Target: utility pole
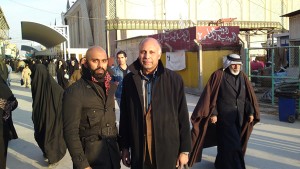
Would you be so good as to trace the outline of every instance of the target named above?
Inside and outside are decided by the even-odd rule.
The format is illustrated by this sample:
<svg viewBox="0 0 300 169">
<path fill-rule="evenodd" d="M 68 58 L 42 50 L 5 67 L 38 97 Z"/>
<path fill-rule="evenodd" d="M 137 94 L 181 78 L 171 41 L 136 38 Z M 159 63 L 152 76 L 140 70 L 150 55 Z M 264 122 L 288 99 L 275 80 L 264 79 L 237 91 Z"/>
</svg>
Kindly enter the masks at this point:
<svg viewBox="0 0 300 169">
<path fill-rule="evenodd" d="M 284 0 L 281 0 L 281 15 L 284 15 Z M 284 26 L 283 28 L 284 22 L 284 17 L 281 17 L 281 19 L 282 31 L 281 31 L 283 34 L 284 30 Z"/>
</svg>

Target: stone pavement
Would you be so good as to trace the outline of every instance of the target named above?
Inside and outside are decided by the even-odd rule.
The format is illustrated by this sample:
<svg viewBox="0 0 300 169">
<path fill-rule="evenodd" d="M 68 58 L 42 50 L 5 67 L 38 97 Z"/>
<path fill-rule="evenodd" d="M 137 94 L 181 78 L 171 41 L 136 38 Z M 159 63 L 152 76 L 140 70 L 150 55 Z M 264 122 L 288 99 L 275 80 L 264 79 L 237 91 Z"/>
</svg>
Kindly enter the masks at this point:
<svg viewBox="0 0 300 169">
<path fill-rule="evenodd" d="M 261 122 L 256 125 L 249 141 L 248 148 L 245 158 L 247 169 L 300 169 L 300 122 L 299 118 L 295 123 L 282 122 L 278 120 L 278 106 L 272 106 L 268 104 L 260 103 L 262 115 Z M 34 139 L 33 125 L 31 120 L 32 106 L 31 89 L 20 86 L 20 74 L 12 73 L 12 84 L 11 88 L 18 100 L 19 104 L 18 108 L 13 113 L 13 119 L 19 138 L 10 142 L 8 152 L 7 169 L 38 169 L 47 168 L 47 163 L 43 157 L 42 153 L 36 143 Z M 216 147 L 205 149 L 202 162 L 194 165 L 191 169 L 196 169 L 200 168 L 207 169 L 214 169 L 213 163 L 216 155 Z M 55 168 L 60 169 L 72 169 L 72 163 L 68 152 L 65 157 L 61 160 Z M 189 112 L 191 114 L 200 96 L 186 94 Z M 117 111 L 117 117 L 119 117 L 119 111 Z M 122 166 L 122 169 L 126 169 L 127 167 Z"/>
</svg>

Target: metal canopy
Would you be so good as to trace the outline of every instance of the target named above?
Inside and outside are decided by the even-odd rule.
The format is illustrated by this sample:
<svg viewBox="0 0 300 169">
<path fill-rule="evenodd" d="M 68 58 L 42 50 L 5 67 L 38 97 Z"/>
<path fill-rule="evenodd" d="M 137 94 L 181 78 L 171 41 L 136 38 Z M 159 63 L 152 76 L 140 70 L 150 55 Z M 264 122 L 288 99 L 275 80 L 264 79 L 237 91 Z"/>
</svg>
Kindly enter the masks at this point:
<svg viewBox="0 0 300 169">
<path fill-rule="evenodd" d="M 25 40 L 29 40 L 37 42 L 46 47 L 46 48 L 50 48 L 60 44 L 61 43 L 68 40 L 61 34 L 52 28 L 41 24 L 32 22 L 22 21 L 21 23 L 22 35 L 22 39 Z"/>
<path fill-rule="evenodd" d="M 297 15 L 299 15 L 300 14 L 300 10 L 296 10 L 298 11 L 295 11 L 285 14 L 279 17 L 291 17 Z"/>
<path fill-rule="evenodd" d="M 33 52 L 31 51 L 36 52 L 38 51 L 38 50 L 30 46 L 26 45 L 21 45 L 21 50 L 29 52 Z"/>
</svg>

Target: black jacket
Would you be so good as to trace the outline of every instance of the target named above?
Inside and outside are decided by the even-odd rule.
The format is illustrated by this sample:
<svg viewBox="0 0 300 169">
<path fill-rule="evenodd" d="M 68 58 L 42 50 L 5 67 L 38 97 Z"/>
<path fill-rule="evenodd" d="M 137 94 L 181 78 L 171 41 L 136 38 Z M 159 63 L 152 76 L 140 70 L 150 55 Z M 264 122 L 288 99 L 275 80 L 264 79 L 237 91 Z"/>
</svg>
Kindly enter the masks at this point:
<svg viewBox="0 0 300 169">
<path fill-rule="evenodd" d="M 183 80 L 178 74 L 163 67 L 162 61 L 159 61 L 156 77 L 152 92 L 152 101 L 153 133 L 155 149 L 154 151 L 156 158 L 157 169 L 171 169 L 175 168 L 177 158 L 180 152 L 190 152 L 191 147 L 190 126 L 187 105 L 185 96 Z M 144 139 L 144 119 L 143 96 L 141 78 L 139 71 L 142 67 L 137 59 L 128 69 L 132 72 L 125 76 L 123 83 L 123 88 L 121 100 L 120 125 L 120 135 L 121 139 L 120 144 L 121 148 L 131 148 L 131 169 L 143 169 Z"/>
<path fill-rule="evenodd" d="M 107 168 L 113 168 L 115 169 L 120 168 L 120 156 L 116 138 L 117 136 L 117 131 L 113 129 L 113 139 L 108 139 L 101 137 L 106 134 L 107 128 L 115 129 L 116 125 L 115 105 L 114 94 L 117 86 L 111 82 L 107 96 L 104 89 L 83 77 L 77 81 L 65 90 L 63 101 L 63 111 L 64 133 L 65 140 L 75 168 L 81 169 L 90 166 L 94 169 Z M 109 165 L 113 165 L 113 167 L 108 167 Z"/>
</svg>

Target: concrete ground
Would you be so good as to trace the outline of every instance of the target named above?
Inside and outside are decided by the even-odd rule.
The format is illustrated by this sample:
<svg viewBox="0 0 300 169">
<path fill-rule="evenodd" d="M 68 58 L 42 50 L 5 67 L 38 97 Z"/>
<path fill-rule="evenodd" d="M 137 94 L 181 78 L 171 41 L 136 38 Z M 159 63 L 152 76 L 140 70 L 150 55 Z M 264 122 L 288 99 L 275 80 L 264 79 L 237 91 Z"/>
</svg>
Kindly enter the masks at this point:
<svg viewBox="0 0 300 169">
<path fill-rule="evenodd" d="M 256 125 L 249 141 L 247 152 L 245 158 L 247 169 L 300 169 L 300 122 L 299 118 L 295 123 L 282 122 L 278 120 L 278 107 L 261 103 L 261 122 Z M 25 88 L 20 85 L 20 74 L 12 73 L 12 84 L 11 88 L 18 100 L 19 104 L 18 108 L 13 113 L 13 119 L 19 138 L 10 142 L 8 152 L 7 169 L 37 169 L 48 168 L 47 163 L 43 157 L 42 153 L 36 143 L 33 136 L 33 126 L 31 118 L 32 108 L 32 100 L 30 88 Z M 216 147 L 204 149 L 203 159 L 201 163 L 197 163 L 191 168 L 194 169 L 202 168 L 205 169 L 215 169 L 213 164 L 216 154 Z M 60 169 L 72 169 L 72 164 L 71 159 L 68 152 L 55 168 Z M 191 114 L 200 96 L 186 94 L 189 112 Z M 117 111 L 117 117 L 119 117 L 119 111 Z M 122 169 L 126 169 L 127 167 L 122 166 Z"/>
</svg>

